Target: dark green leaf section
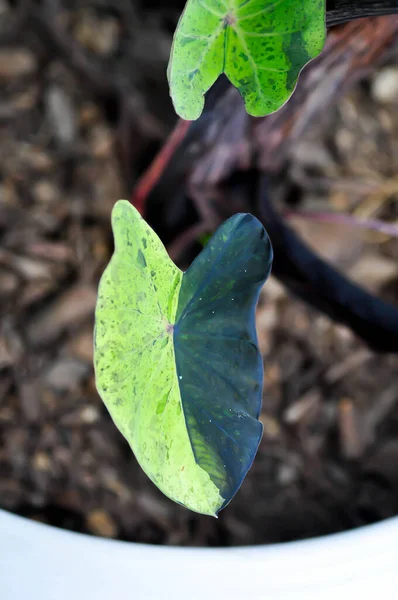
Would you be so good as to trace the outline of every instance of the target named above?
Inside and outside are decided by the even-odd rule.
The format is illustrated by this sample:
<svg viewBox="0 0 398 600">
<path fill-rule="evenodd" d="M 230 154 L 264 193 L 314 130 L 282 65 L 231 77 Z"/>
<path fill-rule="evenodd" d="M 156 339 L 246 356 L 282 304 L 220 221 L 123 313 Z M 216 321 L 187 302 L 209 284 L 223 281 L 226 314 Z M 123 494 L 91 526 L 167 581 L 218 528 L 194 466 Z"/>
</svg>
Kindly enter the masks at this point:
<svg viewBox="0 0 398 600">
<path fill-rule="evenodd" d="M 272 262 L 272 248 L 265 230 L 256 218 L 247 214 L 237 214 L 220 227 L 183 277 L 178 303 L 174 333 L 175 359 L 184 415 L 196 462 L 209 474 L 227 504 L 238 490 L 255 456 L 262 433 L 262 426 L 258 419 L 261 406 L 263 371 L 262 359 L 258 349 L 255 325 L 255 310 L 260 290 L 269 274 Z"/>
</svg>

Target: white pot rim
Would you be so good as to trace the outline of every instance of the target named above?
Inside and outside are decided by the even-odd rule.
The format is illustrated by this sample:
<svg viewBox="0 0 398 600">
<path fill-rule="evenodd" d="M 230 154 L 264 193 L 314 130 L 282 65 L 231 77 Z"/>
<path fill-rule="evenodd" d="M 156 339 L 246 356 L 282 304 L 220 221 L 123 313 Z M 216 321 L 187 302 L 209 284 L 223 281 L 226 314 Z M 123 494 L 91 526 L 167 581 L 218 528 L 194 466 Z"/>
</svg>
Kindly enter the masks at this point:
<svg viewBox="0 0 398 600">
<path fill-rule="evenodd" d="M 394 598 L 398 587 L 398 517 L 346 532 L 307 540 L 281 544 L 225 548 L 185 548 L 149 545 L 109 540 L 71 532 L 35 522 L 0 510 L 0 575 L 2 600 L 72 600 L 76 599 L 115 600 L 127 596 L 138 600 L 150 598 L 179 600 L 233 598 L 266 598 L 270 600 L 318 600 L 373 599 L 375 594 L 380 598 Z"/>
</svg>

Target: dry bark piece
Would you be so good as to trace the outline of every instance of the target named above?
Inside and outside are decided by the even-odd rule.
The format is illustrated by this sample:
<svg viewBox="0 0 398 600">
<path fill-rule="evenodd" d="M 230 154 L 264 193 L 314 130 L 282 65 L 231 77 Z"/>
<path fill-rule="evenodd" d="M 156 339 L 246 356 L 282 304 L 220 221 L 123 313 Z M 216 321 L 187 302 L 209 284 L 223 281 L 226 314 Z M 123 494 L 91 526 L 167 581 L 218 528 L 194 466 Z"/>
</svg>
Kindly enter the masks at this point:
<svg viewBox="0 0 398 600">
<path fill-rule="evenodd" d="M 262 424 L 264 429 L 263 432 L 263 439 L 269 441 L 276 441 L 281 435 L 281 428 L 279 423 L 276 419 L 271 416 L 261 412 L 259 419 Z"/>
<path fill-rule="evenodd" d="M 13 358 L 12 354 L 9 349 L 7 343 L 6 339 L 4 337 L 0 336 L 0 369 L 3 369 L 12 365 L 14 361 Z"/>
<path fill-rule="evenodd" d="M 0 324 L 2 326 L 0 330 L 0 368 L 8 367 L 12 366 L 17 367 L 24 354 L 24 349 L 23 342 L 20 335 L 15 326 L 15 323 L 11 320 L 4 319 Z"/>
<path fill-rule="evenodd" d="M 59 200 L 61 194 L 59 188 L 55 184 L 50 181 L 46 179 L 43 179 L 38 181 L 33 185 L 32 189 L 32 193 L 36 201 L 42 205 L 46 206 L 55 202 Z"/>
<path fill-rule="evenodd" d="M 284 412 L 283 419 L 286 424 L 294 426 L 306 425 L 319 410 L 321 399 L 321 393 L 315 389 L 309 392 L 288 407 Z"/>
<path fill-rule="evenodd" d="M 353 265 L 349 271 L 350 278 L 374 292 L 378 292 L 384 286 L 396 278 L 398 274 L 398 261 L 384 256 L 373 253 L 367 252 Z"/>
<path fill-rule="evenodd" d="M 114 137 L 109 129 L 103 126 L 97 126 L 92 130 L 90 142 L 91 152 L 93 156 L 99 159 L 104 159 L 111 156 L 113 150 L 114 142 Z"/>
<path fill-rule="evenodd" d="M 17 417 L 17 412 L 9 406 L 0 407 L 0 424 L 12 424 Z M 0 380 L 0 403 L 1 401 L 1 397 L 3 392 L 2 383 Z M 0 463 L 3 457 L 4 459 L 6 458 L 1 455 L 6 454 L 0 451 Z"/>
<path fill-rule="evenodd" d="M 69 412 L 63 416 L 60 420 L 60 424 L 65 427 L 79 427 L 88 425 L 92 425 L 98 421 L 100 417 L 100 413 L 97 407 L 90 405 L 88 405 Z"/>
<path fill-rule="evenodd" d="M 118 527 L 116 523 L 109 513 L 101 509 L 97 509 L 92 511 L 87 515 L 86 522 L 87 527 L 89 531 L 95 535 L 109 538 L 113 538 L 117 537 L 118 533 Z"/>
<path fill-rule="evenodd" d="M 339 403 L 339 420 L 338 420 L 340 439 L 340 448 L 343 457 L 348 460 L 357 459 L 363 455 L 366 443 L 366 434 L 362 418 L 358 410 L 350 398 L 342 398 Z"/>
<path fill-rule="evenodd" d="M 93 327 L 91 326 L 84 329 L 81 333 L 77 333 L 72 339 L 69 344 L 69 349 L 72 355 L 79 359 L 91 364 L 93 359 Z"/>
<path fill-rule="evenodd" d="M 28 280 L 35 280 L 37 279 L 44 280 L 52 278 L 52 266 L 46 262 L 41 260 L 15 254 L 6 250 L 0 250 L 0 263 L 18 273 L 22 277 Z"/>
<path fill-rule="evenodd" d="M 23 250 L 27 255 L 36 257 L 59 263 L 72 262 L 74 257 L 72 249 L 64 243 L 60 242 L 51 242 L 44 240 L 38 240 L 24 247 Z"/>
<path fill-rule="evenodd" d="M 0 268 L 0 298 L 8 298 L 12 296 L 17 291 L 19 284 L 19 278 L 13 271 Z"/>
<path fill-rule="evenodd" d="M 88 49 L 100 55 L 106 56 L 113 53 L 116 49 L 119 41 L 120 27 L 119 22 L 113 18 L 98 18 L 94 12 L 89 10 L 83 10 L 74 30 L 74 36 L 80 43 Z"/>
<path fill-rule="evenodd" d="M 88 374 L 88 365 L 74 358 L 64 357 L 54 362 L 44 377 L 44 380 L 47 386 L 58 392 L 67 391 L 71 391 L 77 388 L 78 386 Z"/>
<path fill-rule="evenodd" d="M 92 406 L 84 406 L 80 413 L 80 419 L 83 424 L 87 425 L 91 425 L 98 421 L 100 417 L 100 413 L 98 409 L 96 407 Z"/>
<path fill-rule="evenodd" d="M 343 361 L 336 363 L 329 368 L 325 375 L 325 380 L 330 384 L 336 384 L 337 382 L 368 362 L 373 357 L 373 353 L 366 348 L 365 348 L 345 357 Z M 338 333 L 349 342 L 351 338 L 351 333 L 344 328 Z M 346 333 L 350 333 L 349 337 L 347 337 Z"/>
<path fill-rule="evenodd" d="M 302 240 L 322 257 L 334 265 L 338 264 L 340 269 L 346 266 L 350 266 L 356 258 L 360 256 L 363 246 L 363 231 L 345 226 L 340 224 L 316 222 L 306 218 L 304 212 L 301 217 L 295 213 L 289 220 L 289 223 Z"/>
<path fill-rule="evenodd" d="M 81 284 L 77 284 L 62 294 L 54 303 L 47 307 L 37 316 L 30 319 L 27 330 L 28 339 L 34 345 L 41 344 L 45 344 L 55 340 L 65 331 L 76 327 L 89 317 L 93 316 L 97 295 L 95 287 L 90 285 Z"/>
<path fill-rule="evenodd" d="M 55 288 L 58 283 L 54 280 L 50 281 L 36 281 L 29 283 L 25 285 L 22 292 L 18 297 L 17 302 L 17 306 L 20 308 L 27 308 L 36 303 L 40 301 L 50 294 Z"/>
<path fill-rule="evenodd" d="M 49 456 L 46 452 L 39 451 L 34 454 L 32 461 L 33 468 L 38 471 L 45 472 L 49 472 L 51 469 L 51 461 Z"/>
<path fill-rule="evenodd" d="M 18 390 L 22 411 L 25 418 L 28 423 L 35 423 L 39 421 L 41 416 L 41 404 L 40 400 L 41 394 L 41 384 L 40 380 L 31 378 L 23 381 L 18 384 Z"/>
<path fill-rule="evenodd" d="M 47 110 L 54 134 L 56 140 L 61 147 L 68 147 L 73 143 L 77 135 L 77 119 L 73 103 L 66 92 L 60 87 L 56 85 L 49 86 L 46 96 Z"/>
<path fill-rule="evenodd" d="M 398 67 L 391 66 L 393 67 L 387 67 L 381 70 L 373 78 L 371 90 L 373 97 L 376 101 L 382 104 L 398 103 Z"/>
<path fill-rule="evenodd" d="M 26 76 L 31 75 L 37 70 L 37 60 L 34 54 L 25 48 L 20 48 L 10 49 L 2 48 L 0 51 L 0 79 L 5 80 L 9 80 Z"/>
<path fill-rule="evenodd" d="M 45 149 L 31 144 L 27 144 L 21 149 L 21 153 L 20 157 L 22 165 L 25 168 L 31 169 L 34 171 L 43 175 L 48 174 L 54 169 L 54 160 Z"/>
</svg>

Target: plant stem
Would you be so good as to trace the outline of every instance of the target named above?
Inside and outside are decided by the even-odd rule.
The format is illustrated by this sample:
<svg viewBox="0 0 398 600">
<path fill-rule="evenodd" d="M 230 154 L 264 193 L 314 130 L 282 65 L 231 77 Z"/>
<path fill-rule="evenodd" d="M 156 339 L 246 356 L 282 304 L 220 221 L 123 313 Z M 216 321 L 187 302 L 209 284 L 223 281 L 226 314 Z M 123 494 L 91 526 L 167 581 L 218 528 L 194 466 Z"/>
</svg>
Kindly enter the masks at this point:
<svg viewBox="0 0 398 600">
<path fill-rule="evenodd" d="M 327 12 L 326 22 L 328 27 L 341 24 L 354 19 L 366 17 L 388 15 L 394 14 L 398 13 L 398 5 L 397 0 L 327 0 L 326 6 Z"/>
</svg>

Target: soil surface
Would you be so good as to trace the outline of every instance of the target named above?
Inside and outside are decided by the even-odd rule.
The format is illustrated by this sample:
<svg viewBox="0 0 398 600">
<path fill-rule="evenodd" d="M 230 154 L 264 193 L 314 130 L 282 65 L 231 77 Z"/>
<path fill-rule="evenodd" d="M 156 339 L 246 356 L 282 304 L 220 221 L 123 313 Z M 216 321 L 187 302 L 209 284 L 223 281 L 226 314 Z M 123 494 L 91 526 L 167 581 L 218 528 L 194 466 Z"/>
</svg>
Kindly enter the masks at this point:
<svg viewBox="0 0 398 600">
<path fill-rule="evenodd" d="M 92 365 L 93 316 L 98 280 L 113 250 L 109 214 L 116 199 L 131 196 L 132 187 L 176 121 L 169 98 L 165 73 L 173 31 L 184 1 L 81 0 L 57 5 L 50 2 L 45 18 L 54 24 L 52 38 L 40 20 L 24 20 L 15 2 L 0 1 L 0 508 L 68 529 L 132 541 L 177 545 L 220 546 L 287 541 L 346 530 L 392 516 L 398 512 L 398 355 L 376 355 L 346 329 L 291 297 L 274 277 L 265 285 L 257 311 L 257 327 L 265 370 L 263 411 L 264 436 L 256 460 L 238 494 L 217 520 L 197 515 L 169 501 L 151 484 L 113 424 L 96 391 Z M 281 206 L 293 213 L 285 201 L 293 185 L 301 194 L 295 211 L 342 211 L 357 218 L 376 219 L 398 224 L 398 66 L 395 53 L 365 76 L 295 146 L 290 171 L 275 179 L 275 193 Z M 316 250 L 363 286 L 398 304 L 398 243 L 396 235 L 289 215 L 293 225 Z M 129 90 L 126 107 L 112 103 L 114 88 Z"/>
</svg>

